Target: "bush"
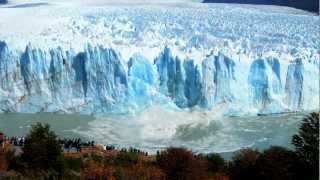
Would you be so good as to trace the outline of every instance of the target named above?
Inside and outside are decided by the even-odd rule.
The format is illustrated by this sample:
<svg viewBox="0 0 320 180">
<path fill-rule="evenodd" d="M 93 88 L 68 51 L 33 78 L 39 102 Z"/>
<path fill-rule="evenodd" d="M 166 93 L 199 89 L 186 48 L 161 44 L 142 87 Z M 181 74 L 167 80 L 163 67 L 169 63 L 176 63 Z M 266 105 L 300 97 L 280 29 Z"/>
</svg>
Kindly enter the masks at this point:
<svg viewBox="0 0 320 180">
<path fill-rule="evenodd" d="M 304 179 L 303 177 L 299 177 L 298 171 L 302 170 L 299 162 L 300 162 L 298 158 L 294 152 L 286 149 L 287 148 L 281 147 L 273 146 L 263 152 L 258 158 L 256 163 L 258 176 L 259 176 L 259 180 L 270 180 L 268 179 L 277 180 L 295 180 Z"/>
<path fill-rule="evenodd" d="M 117 167 L 113 175 L 114 176 L 116 180 L 124 180 L 125 178 L 125 172 L 123 168 L 121 167 Z"/>
<path fill-rule="evenodd" d="M 168 148 L 168 149 L 162 152 L 158 155 L 157 160 L 159 165 L 163 170 L 167 177 L 167 179 L 174 180 L 183 180 L 206 179 L 206 171 L 207 167 L 203 161 L 195 157 L 193 153 L 183 148 Z"/>
<path fill-rule="evenodd" d="M 100 163 L 103 162 L 103 157 L 102 156 L 98 154 L 93 152 L 92 154 L 91 152 L 91 158 L 95 161 Z"/>
<path fill-rule="evenodd" d="M 89 156 L 89 154 L 87 153 L 85 153 L 83 154 L 82 155 L 83 158 L 88 158 Z"/>
<path fill-rule="evenodd" d="M 8 165 L 7 169 L 10 170 L 21 170 L 23 169 L 23 165 L 21 161 L 20 157 L 15 155 L 15 151 L 14 149 L 10 149 L 5 152 L 5 159 Z"/>
<path fill-rule="evenodd" d="M 64 161 L 63 157 L 62 148 L 57 139 L 57 137 L 54 132 L 50 130 L 50 126 L 47 124 L 36 123 L 38 124 L 33 125 L 29 133 L 26 137 L 25 143 L 23 148 L 22 159 L 23 162 L 26 163 L 27 167 L 35 171 L 43 171 L 50 172 L 50 174 L 54 174 L 55 171 L 59 176 L 63 174 L 64 168 Z"/>
<path fill-rule="evenodd" d="M 126 167 L 132 165 L 134 165 L 138 163 L 139 154 L 134 152 L 120 152 L 117 156 L 114 161 L 115 165 L 119 166 L 123 166 Z"/>
<path fill-rule="evenodd" d="M 3 180 L 18 180 L 22 179 L 21 180 L 25 178 L 21 175 L 21 174 L 14 171 L 0 171 L 0 179 Z"/>
<path fill-rule="evenodd" d="M 240 180 L 244 179 L 253 180 L 257 179 L 262 180 L 295 180 L 306 179 L 304 175 L 301 172 L 305 171 L 305 168 L 301 162 L 299 158 L 294 151 L 289 150 L 283 147 L 273 146 L 266 150 L 261 153 L 256 150 L 246 149 L 239 152 L 235 155 L 229 165 L 229 174 L 231 180 Z"/>
<path fill-rule="evenodd" d="M 250 149 L 244 149 L 235 154 L 235 155 L 229 165 L 229 170 L 230 179 L 233 180 L 249 180 L 258 179 L 256 174 L 257 170 L 256 166 L 256 162 L 259 157 L 261 153 L 259 151 Z"/>
<path fill-rule="evenodd" d="M 296 152 L 300 158 L 304 161 L 305 164 L 308 169 L 308 172 L 305 172 L 306 177 L 310 179 L 318 179 L 319 165 L 319 113 L 312 113 L 302 120 L 304 121 L 303 122 L 299 130 L 298 134 L 294 135 L 292 139 L 292 143 L 295 147 Z"/>
<path fill-rule="evenodd" d="M 140 163 L 134 165 L 127 170 L 126 172 L 125 179 L 132 180 L 163 180 L 165 179 L 165 175 L 162 170 L 156 167 Z"/>
<path fill-rule="evenodd" d="M 68 169 L 76 171 L 80 171 L 83 166 L 84 166 L 83 159 L 81 158 L 75 158 L 69 157 L 71 158 L 66 158 L 64 159 L 65 163 L 66 170 L 67 169 Z"/>
<path fill-rule="evenodd" d="M 115 171 L 113 167 L 97 162 L 91 159 L 90 159 L 88 160 L 87 160 L 82 171 L 81 172 L 81 178 L 90 180 L 91 178 L 92 180 L 99 179 L 108 179 L 112 180 L 115 179 L 113 175 Z"/>
<path fill-rule="evenodd" d="M 209 154 L 205 156 L 205 160 L 207 161 L 208 165 L 208 171 L 214 173 L 223 171 L 225 166 L 225 161 L 221 155 L 214 153 L 210 154 Z"/>
</svg>

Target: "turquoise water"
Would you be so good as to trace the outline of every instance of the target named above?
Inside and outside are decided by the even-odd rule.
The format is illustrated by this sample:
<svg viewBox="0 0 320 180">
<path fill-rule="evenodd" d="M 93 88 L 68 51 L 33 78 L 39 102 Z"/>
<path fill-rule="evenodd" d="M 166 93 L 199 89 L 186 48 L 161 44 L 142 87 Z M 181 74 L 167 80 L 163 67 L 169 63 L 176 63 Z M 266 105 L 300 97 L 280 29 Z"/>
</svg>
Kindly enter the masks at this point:
<svg viewBox="0 0 320 180">
<path fill-rule="evenodd" d="M 0 114 L 0 131 L 4 132 L 7 136 L 22 136 L 26 135 L 31 127 L 31 125 L 37 122 L 46 123 L 50 124 L 51 128 L 61 137 L 76 137 L 80 136 L 71 131 L 72 129 L 81 127 L 85 129 L 90 121 L 94 120 L 94 117 L 90 116 L 80 115 L 66 115 L 47 113 L 30 114 L 12 113 L 6 114 Z"/>
<path fill-rule="evenodd" d="M 137 115 L 125 116 L 96 117 L 76 114 L 72 115 L 65 115 L 48 113 L 32 114 L 20 114 L 16 113 L 4 114 L 0 114 L 0 130 L 9 136 L 23 136 L 28 132 L 32 124 L 37 122 L 48 123 L 57 134 L 62 137 L 79 137 L 86 140 L 94 140 L 99 143 L 106 144 L 112 144 L 118 147 L 136 147 L 151 152 L 171 146 L 183 146 L 191 149 L 196 152 L 231 152 L 244 147 L 255 147 L 260 149 L 264 149 L 272 145 L 279 145 L 291 148 L 291 138 L 293 134 L 297 133 L 299 125 L 304 115 L 300 113 L 271 115 L 265 116 L 236 117 L 214 116 L 211 114 L 195 112 L 172 112 L 156 109 L 152 109 Z"/>
</svg>

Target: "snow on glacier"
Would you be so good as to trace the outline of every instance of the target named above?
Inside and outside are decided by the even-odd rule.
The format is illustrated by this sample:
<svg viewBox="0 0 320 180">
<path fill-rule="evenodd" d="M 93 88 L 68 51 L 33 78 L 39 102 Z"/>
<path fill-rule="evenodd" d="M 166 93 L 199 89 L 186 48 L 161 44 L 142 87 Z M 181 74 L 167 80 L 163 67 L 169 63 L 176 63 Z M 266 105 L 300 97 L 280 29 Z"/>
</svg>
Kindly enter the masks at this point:
<svg viewBox="0 0 320 180">
<path fill-rule="evenodd" d="M 80 4 L 76 6 L 58 1 L 52 1 L 48 5 L 22 8 L 8 4 L 0 9 L 0 36 L 0 98 L 0 112 L 75 112 L 95 114 L 136 112 L 155 105 L 165 106 L 169 108 L 200 108 L 208 110 L 222 104 L 228 105 L 226 114 L 232 115 L 319 110 L 319 16 L 304 15 L 278 11 L 269 13 L 246 7 L 221 4 L 204 4 L 192 3 L 163 5 L 132 5 L 84 6 Z"/>
</svg>

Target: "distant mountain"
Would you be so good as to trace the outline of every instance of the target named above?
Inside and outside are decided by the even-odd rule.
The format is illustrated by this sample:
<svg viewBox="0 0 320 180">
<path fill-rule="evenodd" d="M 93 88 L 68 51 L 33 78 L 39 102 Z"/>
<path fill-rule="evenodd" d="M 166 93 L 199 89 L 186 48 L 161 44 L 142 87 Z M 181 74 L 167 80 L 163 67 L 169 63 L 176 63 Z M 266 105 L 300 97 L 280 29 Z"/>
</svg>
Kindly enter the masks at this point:
<svg viewBox="0 0 320 180">
<path fill-rule="evenodd" d="M 230 3 L 249 4 L 255 4 L 274 5 L 287 6 L 305 10 L 319 13 L 319 0 L 204 0 L 204 3 Z"/>
</svg>

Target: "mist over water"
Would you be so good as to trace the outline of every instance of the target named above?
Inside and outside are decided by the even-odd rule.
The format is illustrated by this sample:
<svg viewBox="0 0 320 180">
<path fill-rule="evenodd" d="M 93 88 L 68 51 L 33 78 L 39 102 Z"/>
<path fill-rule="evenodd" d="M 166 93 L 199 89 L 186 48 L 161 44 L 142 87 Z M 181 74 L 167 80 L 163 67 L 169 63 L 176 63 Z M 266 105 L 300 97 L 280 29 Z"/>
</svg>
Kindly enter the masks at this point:
<svg viewBox="0 0 320 180">
<path fill-rule="evenodd" d="M 183 146 L 191 149 L 196 152 L 206 153 L 213 152 L 231 152 L 246 147 L 256 147 L 264 149 L 272 145 L 282 145 L 290 148 L 291 136 L 297 132 L 299 123 L 303 117 L 302 114 L 290 114 L 263 116 L 241 117 L 228 117 L 220 115 L 215 115 L 214 112 L 196 111 L 192 112 L 188 111 L 174 112 L 168 111 L 158 107 L 149 109 L 134 117 L 127 117 L 120 121 L 115 118 L 98 118 L 88 124 L 89 126 L 87 131 L 82 131 L 75 130 L 74 132 L 98 141 L 105 144 L 111 144 L 128 147 L 133 146 L 153 153 L 157 150 L 171 146 Z"/>
<path fill-rule="evenodd" d="M 38 122 L 49 123 L 54 131 L 61 137 L 80 137 L 84 140 L 94 140 L 95 142 L 107 145 L 114 145 L 118 148 L 129 147 L 133 147 L 153 153 L 170 146 L 181 146 L 189 148 L 196 152 L 203 153 L 216 152 L 220 153 L 227 152 L 231 152 L 246 147 L 250 147 L 262 149 L 267 148 L 272 145 L 278 145 L 285 146 L 290 148 L 291 136 L 297 132 L 300 123 L 304 115 L 303 113 L 281 114 L 264 116 L 230 117 L 223 116 L 223 110 L 225 107 L 221 106 L 220 109 L 216 109 L 211 111 L 195 110 L 186 110 L 180 111 L 168 109 L 161 107 L 153 107 L 134 115 L 115 115 L 102 117 L 98 117 L 78 115 L 62 115 L 46 113 L 36 114 L 0 114 L 0 130 L 11 136 L 18 136 L 25 135 L 28 131 L 33 123 Z"/>
</svg>

